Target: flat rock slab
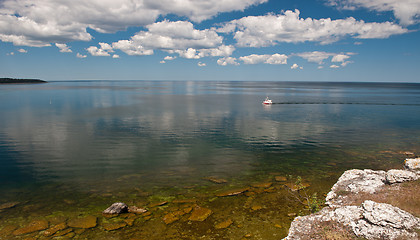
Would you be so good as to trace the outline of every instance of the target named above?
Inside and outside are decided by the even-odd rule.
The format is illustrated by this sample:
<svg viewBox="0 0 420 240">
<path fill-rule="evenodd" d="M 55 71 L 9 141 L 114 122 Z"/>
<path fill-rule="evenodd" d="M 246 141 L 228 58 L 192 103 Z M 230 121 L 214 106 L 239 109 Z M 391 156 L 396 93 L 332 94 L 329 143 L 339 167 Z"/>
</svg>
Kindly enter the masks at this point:
<svg viewBox="0 0 420 240">
<path fill-rule="evenodd" d="M 275 176 L 275 181 L 280 182 L 286 182 L 287 180 L 287 178 L 283 176 Z"/>
<path fill-rule="evenodd" d="M 249 188 L 239 188 L 241 189 L 237 189 L 229 190 L 217 193 L 216 196 L 220 197 L 231 196 L 235 196 L 245 192 L 249 190 Z"/>
<path fill-rule="evenodd" d="M 57 232 L 63 230 L 67 228 L 67 224 L 64 222 L 62 223 L 60 223 L 49 228 L 43 232 L 43 235 L 46 236 L 51 236 L 55 234 Z"/>
<path fill-rule="evenodd" d="M 135 206 L 132 206 L 128 207 L 128 212 L 130 213 L 141 214 L 147 212 L 147 210 L 143 208 L 139 208 Z"/>
<path fill-rule="evenodd" d="M 207 208 L 196 206 L 193 210 L 191 214 L 191 215 L 188 220 L 193 221 L 203 221 L 209 217 L 212 213 L 212 210 L 211 210 Z"/>
<path fill-rule="evenodd" d="M 158 202 L 150 204 L 149 207 L 152 207 L 150 208 L 155 207 L 162 206 L 168 204 L 168 201 L 161 201 L 163 202 Z"/>
<path fill-rule="evenodd" d="M 102 226 L 106 231 L 111 231 L 119 229 L 124 227 L 127 226 L 127 223 L 123 222 L 117 222 L 113 223 L 103 223 Z"/>
<path fill-rule="evenodd" d="M 86 216 L 86 217 L 70 219 L 67 223 L 67 224 L 69 227 L 78 228 L 84 228 L 84 229 L 96 227 L 97 223 L 97 218 L 94 216 Z"/>
<path fill-rule="evenodd" d="M 43 230 L 48 228 L 48 221 L 44 220 L 34 220 L 36 221 L 32 221 L 28 226 L 21 228 L 18 229 L 13 232 L 13 235 L 17 236 L 26 234 L 34 232 Z"/>
<path fill-rule="evenodd" d="M 215 177 L 208 177 L 204 178 L 204 179 L 214 183 L 219 184 L 227 183 L 228 181 L 224 179 Z"/>
<path fill-rule="evenodd" d="M 125 203 L 119 202 L 115 202 L 117 203 L 114 203 L 109 207 L 105 210 L 104 209 L 103 214 L 117 214 L 124 213 L 128 211 L 128 207 Z"/>
<path fill-rule="evenodd" d="M 272 183 L 271 182 L 267 182 L 265 183 L 256 183 L 251 185 L 252 187 L 259 188 L 267 188 L 271 187 Z"/>
<path fill-rule="evenodd" d="M 19 204 L 19 202 L 10 202 L 6 203 L 0 204 L 0 211 L 6 209 L 12 208 Z"/>
<path fill-rule="evenodd" d="M 233 225 L 233 220 L 231 219 L 226 219 L 228 220 L 219 223 L 215 225 L 215 229 L 223 229 L 228 228 L 232 223 Z"/>
</svg>

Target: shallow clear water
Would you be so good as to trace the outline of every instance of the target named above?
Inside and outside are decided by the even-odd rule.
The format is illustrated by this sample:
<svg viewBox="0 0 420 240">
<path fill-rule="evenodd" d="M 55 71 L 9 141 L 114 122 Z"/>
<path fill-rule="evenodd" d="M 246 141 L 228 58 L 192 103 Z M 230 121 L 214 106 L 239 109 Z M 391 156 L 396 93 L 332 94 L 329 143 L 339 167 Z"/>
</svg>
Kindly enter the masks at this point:
<svg viewBox="0 0 420 240">
<path fill-rule="evenodd" d="M 272 181 L 274 176 L 299 176 L 311 183 L 310 192 L 326 193 L 342 172 L 351 168 L 365 168 L 382 169 L 401 167 L 405 151 L 420 153 L 420 84 L 338 83 L 250 82 L 82 81 L 71 81 L 32 85 L 0 85 L 0 203 L 15 201 L 22 203 L 15 208 L 0 212 L 0 221 L 17 224 L 28 219 L 24 207 L 32 206 L 31 217 L 44 217 L 58 211 L 65 215 L 99 212 L 114 201 L 125 201 L 132 204 L 145 205 L 164 199 L 199 198 L 202 205 L 211 206 L 215 217 L 195 227 L 179 223 L 165 227 L 166 233 L 173 226 L 185 232 L 185 236 L 216 238 L 220 236 L 233 239 L 229 232 L 206 232 L 207 227 L 218 221 L 217 216 L 244 205 L 245 196 L 214 200 L 214 192 L 231 188 L 248 186 L 253 183 Z M 290 199 L 267 195 L 251 199 L 265 206 L 266 213 L 245 217 L 235 212 L 236 222 L 253 231 L 256 239 L 276 239 L 286 233 L 290 219 L 284 214 L 300 207 Z M 263 234 L 260 229 L 267 221 L 267 216 L 279 225 Z M 216 184 L 204 179 L 210 176 L 226 179 L 228 184 Z M 100 238 L 112 233 L 91 229 L 87 234 Z M 272 106 L 263 106 L 261 102 L 267 95 L 274 101 Z M 275 185 L 278 193 L 284 190 Z M 156 220 L 162 216 L 156 213 Z"/>
</svg>

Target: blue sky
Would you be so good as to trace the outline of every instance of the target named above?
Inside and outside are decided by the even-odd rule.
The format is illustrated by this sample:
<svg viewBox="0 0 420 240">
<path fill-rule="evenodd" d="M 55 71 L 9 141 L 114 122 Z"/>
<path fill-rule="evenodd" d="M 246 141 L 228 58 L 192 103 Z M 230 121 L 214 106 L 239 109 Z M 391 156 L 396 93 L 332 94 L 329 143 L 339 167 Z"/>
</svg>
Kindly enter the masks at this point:
<svg viewBox="0 0 420 240">
<path fill-rule="evenodd" d="M 209 0 L 37 0 L 0 0 L 0 77 L 37 78 L 48 80 L 223 80 L 315 81 L 420 82 L 420 32 L 420 0 Z"/>
</svg>

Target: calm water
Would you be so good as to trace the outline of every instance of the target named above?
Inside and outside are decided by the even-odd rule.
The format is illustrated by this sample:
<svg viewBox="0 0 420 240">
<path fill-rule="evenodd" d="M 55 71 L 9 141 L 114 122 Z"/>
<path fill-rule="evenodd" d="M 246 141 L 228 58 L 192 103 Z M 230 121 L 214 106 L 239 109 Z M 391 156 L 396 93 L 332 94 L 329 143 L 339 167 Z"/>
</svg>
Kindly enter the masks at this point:
<svg viewBox="0 0 420 240">
<path fill-rule="evenodd" d="M 386 169 L 401 166 L 405 151 L 420 153 L 420 84 L 255 82 L 82 81 L 30 85 L 0 85 L 0 203 L 19 202 L 16 207 L 0 212 L 0 224 L 22 226 L 31 219 L 46 218 L 57 215 L 68 217 L 98 213 L 98 227 L 79 233 L 74 233 L 76 237 L 124 239 L 128 237 L 174 238 L 239 239 L 249 233 L 256 239 L 277 239 L 286 235 L 288 225 L 292 219 L 286 214 L 304 210 L 273 177 L 286 176 L 292 181 L 298 175 L 311 184 L 309 192 L 326 193 L 342 172 L 350 168 Z M 104 231 L 101 227 L 100 212 L 114 201 L 121 201 L 141 206 L 164 200 L 170 203 L 153 212 L 151 220 L 137 219 L 133 226 L 110 232 Z M 180 220 L 169 225 L 162 223 L 162 216 L 176 206 L 170 201 L 184 198 L 199 199 L 197 204 L 211 209 L 214 213 L 205 221 L 196 223 Z M 216 192 L 233 188 L 245 187 L 262 182 L 272 182 L 271 192 L 249 196 L 242 195 L 228 198 L 214 198 Z M 234 224 L 227 229 L 215 230 L 213 224 L 232 217 Z M 227 180 L 226 184 L 216 184 L 204 179 L 211 176 Z M 268 95 L 274 101 L 273 106 L 262 106 L 261 102 Z M 261 206 L 261 210 L 251 211 L 245 207 L 246 203 Z M 138 236 L 138 228 L 151 230 Z"/>
</svg>

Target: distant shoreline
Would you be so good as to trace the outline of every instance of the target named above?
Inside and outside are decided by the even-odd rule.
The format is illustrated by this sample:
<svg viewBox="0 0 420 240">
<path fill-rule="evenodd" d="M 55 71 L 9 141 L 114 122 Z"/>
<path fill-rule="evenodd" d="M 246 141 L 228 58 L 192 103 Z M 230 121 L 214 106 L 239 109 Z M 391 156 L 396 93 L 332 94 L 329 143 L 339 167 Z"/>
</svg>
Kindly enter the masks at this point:
<svg viewBox="0 0 420 240">
<path fill-rule="evenodd" d="M 38 79 L 23 79 L 5 78 L 0 78 L 0 84 L 31 84 L 42 83 L 46 83 L 48 82 Z"/>
</svg>

